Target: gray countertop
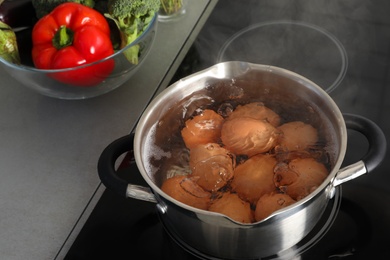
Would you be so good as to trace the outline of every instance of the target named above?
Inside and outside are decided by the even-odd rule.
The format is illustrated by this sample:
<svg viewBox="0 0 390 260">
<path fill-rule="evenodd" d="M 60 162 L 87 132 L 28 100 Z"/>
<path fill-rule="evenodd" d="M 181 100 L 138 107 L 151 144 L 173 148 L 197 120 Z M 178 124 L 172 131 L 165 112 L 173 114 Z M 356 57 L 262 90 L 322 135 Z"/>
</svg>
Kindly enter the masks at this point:
<svg viewBox="0 0 390 260">
<path fill-rule="evenodd" d="M 133 130 L 140 115 L 154 94 L 160 89 L 166 87 L 180 63 L 215 4 L 213 0 L 188 1 L 187 13 L 179 22 L 158 23 L 156 40 L 149 55 L 135 76 L 122 86 L 110 93 L 91 99 L 75 101 L 61 100 L 43 96 L 28 89 L 12 78 L 0 67 L 1 86 L 0 91 L 0 176 L 0 259 L 62 259 L 104 188 L 100 183 L 96 169 L 97 161 L 102 151 L 109 143 Z"/>
</svg>

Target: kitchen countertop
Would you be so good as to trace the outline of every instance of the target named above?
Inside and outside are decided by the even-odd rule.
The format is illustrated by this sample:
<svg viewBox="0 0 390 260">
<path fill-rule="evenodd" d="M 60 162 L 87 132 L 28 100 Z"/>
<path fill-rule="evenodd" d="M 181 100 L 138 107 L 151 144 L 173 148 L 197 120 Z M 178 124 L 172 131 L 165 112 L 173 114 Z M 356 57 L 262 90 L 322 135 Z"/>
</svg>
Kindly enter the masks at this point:
<svg viewBox="0 0 390 260">
<path fill-rule="evenodd" d="M 92 99 L 73 101 L 56 99 L 40 95 L 26 88 L 12 78 L 0 67 L 1 86 L 0 91 L 0 136 L 1 140 L 0 153 L 1 180 L 0 185 L 0 259 L 62 259 L 104 189 L 99 180 L 96 169 L 97 161 L 102 151 L 109 143 L 133 130 L 141 113 L 154 95 L 168 85 L 173 75 L 217 1 L 213 0 L 188 1 L 187 13 L 180 21 L 158 24 L 156 40 L 149 55 L 136 74 L 124 85 L 110 93 Z"/>
</svg>

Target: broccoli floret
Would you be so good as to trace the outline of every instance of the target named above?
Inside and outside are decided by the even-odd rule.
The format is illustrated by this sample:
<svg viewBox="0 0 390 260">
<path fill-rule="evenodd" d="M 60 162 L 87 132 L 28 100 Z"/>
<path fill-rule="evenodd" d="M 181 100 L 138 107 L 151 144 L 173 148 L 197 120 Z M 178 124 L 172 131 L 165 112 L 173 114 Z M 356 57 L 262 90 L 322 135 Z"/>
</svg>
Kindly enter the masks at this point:
<svg viewBox="0 0 390 260">
<path fill-rule="evenodd" d="M 160 7 L 160 0 L 108 0 L 108 13 L 104 14 L 109 18 L 114 20 L 120 32 L 121 40 L 120 48 L 123 48 L 135 41 L 146 29 L 156 13 L 157 13 Z M 139 45 L 134 45 L 126 50 L 124 53 L 127 59 L 134 64 L 138 64 L 139 50 Z"/>
<path fill-rule="evenodd" d="M 86 6 L 93 8 L 95 3 L 94 0 L 32 0 L 32 3 L 38 18 L 41 18 L 46 15 L 50 13 L 54 8 L 63 3 L 68 2 L 73 2 L 85 5 Z"/>
</svg>

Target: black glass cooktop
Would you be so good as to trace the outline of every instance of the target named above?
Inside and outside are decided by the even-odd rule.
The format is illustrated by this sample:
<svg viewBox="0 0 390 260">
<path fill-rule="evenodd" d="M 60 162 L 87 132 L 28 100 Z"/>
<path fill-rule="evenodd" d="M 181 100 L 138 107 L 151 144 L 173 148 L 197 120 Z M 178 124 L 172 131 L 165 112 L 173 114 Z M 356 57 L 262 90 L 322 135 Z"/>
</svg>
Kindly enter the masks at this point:
<svg viewBox="0 0 390 260">
<path fill-rule="evenodd" d="M 390 140 L 390 123 L 388 116 L 390 109 L 390 1 L 332 0 L 285 1 L 277 0 L 262 1 L 256 0 L 250 1 L 220 0 L 176 74 L 173 81 L 221 61 L 230 60 L 240 60 L 273 65 L 296 71 L 317 83 L 329 93 L 343 112 L 361 115 L 375 121 Z M 335 199 L 330 202 L 320 222 L 306 238 L 286 253 L 268 258 L 295 259 L 390 259 L 390 248 L 387 243 L 390 226 L 390 161 L 386 160 L 371 173 L 343 184 L 337 191 Z M 167 231 L 160 220 L 155 204 L 131 199 L 126 199 L 106 190 L 66 256 L 67 260 L 80 259 L 139 259 L 139 255 L 144 259 L 211 259 L 178 240 Z M 358 161 L 368 148 L 367 141 L 358 133 L 348 130 L 348 146 L 344 166 Z M 127 156 L 118 174 L 134 183 L 146 185 L 135 165 L 130 163 Z"/>
</svg>

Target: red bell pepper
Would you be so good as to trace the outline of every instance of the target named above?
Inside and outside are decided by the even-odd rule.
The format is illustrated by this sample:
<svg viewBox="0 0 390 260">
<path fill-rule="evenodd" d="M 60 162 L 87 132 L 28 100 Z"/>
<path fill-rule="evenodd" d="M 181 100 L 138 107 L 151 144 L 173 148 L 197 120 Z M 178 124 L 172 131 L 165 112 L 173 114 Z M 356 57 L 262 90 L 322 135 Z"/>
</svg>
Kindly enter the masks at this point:
<svg viewBox="0 0 390 260">
<path fill-rule="evenodd" d="M 102 14 L 93 9 L 77 3 L 68 2 L 58 6 L 49 14 L 40 19 L 33 28 L 32 37 L 33 46 L 32 53 L 32 57 L 35 67 L 42 69 L 60 69 L 71 68 L 91 63 L 100 60 L 113 54 L 114 52 L 110 38 L 110 31 L 108 23 Z M 92 86 L 97 84 L 104 80 L 112 71 L 114 67 L 114 61 L 111 59 L 80 69 L 50 74 L 54 78 L 59 81 L 64 83 L 81 86 Z"/>
</svg>

